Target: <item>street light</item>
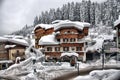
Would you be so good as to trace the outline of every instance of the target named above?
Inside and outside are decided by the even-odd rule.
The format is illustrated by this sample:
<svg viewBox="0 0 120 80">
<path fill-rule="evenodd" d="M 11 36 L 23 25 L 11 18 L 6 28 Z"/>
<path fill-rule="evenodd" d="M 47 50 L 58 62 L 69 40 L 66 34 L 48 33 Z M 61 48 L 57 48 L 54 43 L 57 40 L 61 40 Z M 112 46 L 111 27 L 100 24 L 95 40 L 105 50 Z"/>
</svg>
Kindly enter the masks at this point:
<svg viewBox="0 0 120 80">
<path fill-rule="evenodd" d="M 77 68 L 78 74 L 79 75 L 80 74 L 79 69 L 79 63 L 76 63 L 76 67 L 74 68 Z"/>
<path fill-rule="evenodd" d="M 104 69 L 104 43 L 103 41 L 102 50 L 102 69 Z"/>
</svg>

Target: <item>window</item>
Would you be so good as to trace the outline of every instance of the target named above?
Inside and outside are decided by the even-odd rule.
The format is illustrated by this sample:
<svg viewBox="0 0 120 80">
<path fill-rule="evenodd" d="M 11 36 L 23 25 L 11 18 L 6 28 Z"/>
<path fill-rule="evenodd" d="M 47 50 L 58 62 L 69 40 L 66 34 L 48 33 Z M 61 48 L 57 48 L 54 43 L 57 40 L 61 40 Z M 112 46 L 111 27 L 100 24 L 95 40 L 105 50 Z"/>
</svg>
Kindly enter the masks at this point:
<svg viewBox="0 0 120 80">
<path fill-rule="evenodd" d="M 71 47 L 71 51 L 75 51 L 75 47 Z"/>
<path fill-rule="evenodd" d="M 82 31 L 79 31 L 79 34 L 82 34 Z"/>
<path fill-rule="evenodd" d="M 69 47 L 63 47 L 63 51 L 69 51 Z"/>
<path fill-rule="evenodd" d="M 65 34 L 70 34 L 71 32 L 70 31 L 66 31 L 66 32 L 63 33 Z"/>
<path fill-rule="evenodd" d="M 70 41 L 71 42 L 75 42 L 75 38 L 71 38 Z"/>
<path fill-rule="evenodd" d="M 120 29 L 117 30 L 120 32 Z"/>
<path fill-rule="evenodd" d="M 81 47 L 77 47 L 77 51 L 81 51 Z"/>
<path fill-rule="evenodd" d="M 55 51 L 60 51 L 60 47 L 55 47 Z"/>
<path fill-rule="evenodd" d="M 70 32 L 71 31 L 67 31 L 68 35 Z"/>
<path fill-rule="evenodd" d="M 68 39 L 66 38 L 62 40 L 64 41 L 62 42 L 68 42 Z"/>
<path fill-rule="evenodd" d="M 47 47 L 47 51 L 52 51 L 52 47 Z"/>
<path fill-rule="evenodd" d="M 3 48 L 4 46 L 5 45 L 1 43 L 0 46 L 0 48 Z"/>
<path fill-rule="evenodd" d="M 60 42 L 60 39 L 57 39 L 58 42 Z"/>
<path fill-rule="evenodd" d="M 84 39 L 78 38 L 77 42 L 78 40 L 79 42 L 83 40 Z"/>
</svg>

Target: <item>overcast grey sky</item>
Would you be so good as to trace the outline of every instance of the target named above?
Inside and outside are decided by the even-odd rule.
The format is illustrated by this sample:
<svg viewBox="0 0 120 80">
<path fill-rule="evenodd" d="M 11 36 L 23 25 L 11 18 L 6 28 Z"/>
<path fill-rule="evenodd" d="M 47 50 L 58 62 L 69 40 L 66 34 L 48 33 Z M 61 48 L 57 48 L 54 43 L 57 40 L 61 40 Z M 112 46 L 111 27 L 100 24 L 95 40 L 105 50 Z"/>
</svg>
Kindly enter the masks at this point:
<svg viewBox="0 0 120 80">
<path fill-rule="evenodd" d="M 7 34 L 17 30 L 21 29 L 25 24 L 32 25 L 33 21 L 35 16 L 40 14 L 42 12 L 40 11 L 45 11 L 51 9 L 49 8 L 54 8 L 61 7 L 62 5 L 67 3 L 68 2 L 79 2 L 82 0 L 0 0 L 0 35 Z M 100 0 L 98 1 L 100 2 L 106 1 L 104 0 Z M 92 1 L 97 1 L 99 0 L 91 0 Z"/>
</svg>

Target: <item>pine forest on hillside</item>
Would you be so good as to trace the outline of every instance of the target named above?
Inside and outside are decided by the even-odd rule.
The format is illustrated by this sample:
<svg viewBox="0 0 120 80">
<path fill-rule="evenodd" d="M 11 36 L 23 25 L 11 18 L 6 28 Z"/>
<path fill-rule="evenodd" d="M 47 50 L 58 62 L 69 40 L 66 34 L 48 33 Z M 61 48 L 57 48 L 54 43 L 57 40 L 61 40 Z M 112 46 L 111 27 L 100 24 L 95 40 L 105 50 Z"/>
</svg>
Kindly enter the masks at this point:
<svg viewBox="0 0 120 80">
<path fill-rule="evenodd" d="M 119 14 L 120 14 L 120 1 L 118 0 L 108 0 L 102 3 L 92 2 L 90 0 L 86 1 L 88 0 L 82 0 L 82 2 L 78 2 L 74 3 L 75 2 L 65 4 L 60 8 L 55 9 L 51 9 L 48 11 L 42 12 L 40 16 L 36 16 L 34 20 L 34 25 L 41 23 L 45 23 L 48 24 L 55 20 L 65 20 L 67 19 L 73 21 L 82 21 L 91 23 L 92 25 L 96 25 L 102 23 L 104 25 L 109 26 L 113 26 L 113 22 L 117 19 Z"/>
<path fill-rule="evenodd" d="M 35 25 L 42 23 L 47 24 L 49 24 L 53 22 L 51 21 L 58 20 L 68 20 L 75 21 L 88 22 L 92 24 L 92 26 L 99 26 L 99 24 L 101 24 L 107 26 L 112 26 L 113 28 L 114 24 L 114 21 L 118 19 L 118 17 L 120 14 L 120 0 L 108 0 L 104 2 L 100 3 L 94 2 L 89 1 L 91 0 L 82 0 L 82 2 L 75 2 L 77 3 L 73 2 L 69 3 L 63 5 L 61 8 L 59 7 L 55 9 L 51 9 L 47 11 L 41 12 L 40 15 L 35 17 L 34 21 L 32 26 L 25 25 L 25 27 L 21 30 L 17 31 L 11 34 L 19 34 L 19 35 L 21 34 L 25 36 L 26 36 L 27 32 L 29 34 L 33 29 Z"/>
</svg>

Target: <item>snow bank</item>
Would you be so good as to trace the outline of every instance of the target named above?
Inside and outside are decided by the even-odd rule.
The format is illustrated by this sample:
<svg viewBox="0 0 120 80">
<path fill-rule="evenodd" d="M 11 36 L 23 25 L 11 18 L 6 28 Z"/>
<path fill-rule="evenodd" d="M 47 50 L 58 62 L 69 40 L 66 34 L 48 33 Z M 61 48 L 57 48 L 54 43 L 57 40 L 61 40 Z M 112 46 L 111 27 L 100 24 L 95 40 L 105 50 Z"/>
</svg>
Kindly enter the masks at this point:
<svg viewBox="0 0 120 80">
<path fill-rule="evenodd" d="M 120 75 L 120 70 L 114 70 L 110 69 L 112 70 L 95 70 L 91 72 L 90 73 L 89 75 L 81 76 L 76 77 L 74 80 L 119 80 L 120 78 L 119 73 Z"/>
</svg>

